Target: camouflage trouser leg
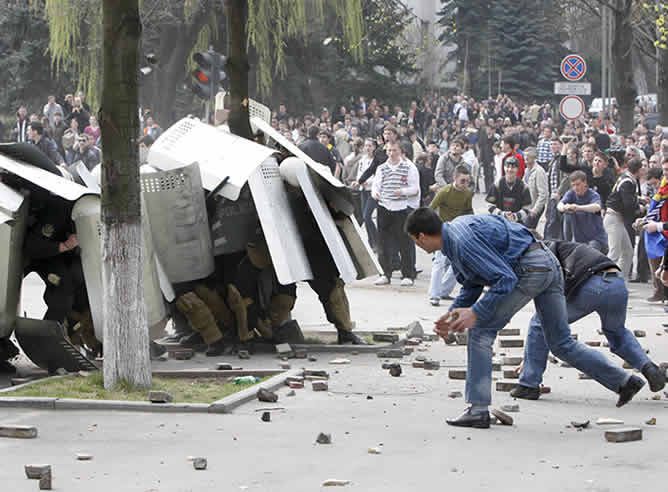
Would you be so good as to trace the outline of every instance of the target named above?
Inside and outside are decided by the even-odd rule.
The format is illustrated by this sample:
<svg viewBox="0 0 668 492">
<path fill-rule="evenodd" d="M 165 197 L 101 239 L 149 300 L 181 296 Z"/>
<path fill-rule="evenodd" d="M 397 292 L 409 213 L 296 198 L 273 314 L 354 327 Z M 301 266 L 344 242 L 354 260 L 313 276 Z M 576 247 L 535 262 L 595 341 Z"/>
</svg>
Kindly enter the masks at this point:
<svg viewBox="0 0 668 492">
<path fill-rule="evenodd" d="M 228 304 L 235 316 L 238 337 L 240 341 L 245 342 L 253 338 L 252 334 L 249 330 L 248 319 L 248 308 L 253 302 L 253 300 L 249 298 L 243 298 L 240 292 L 234 285 L 230 284 L 228 287 Z"/>
</svg>

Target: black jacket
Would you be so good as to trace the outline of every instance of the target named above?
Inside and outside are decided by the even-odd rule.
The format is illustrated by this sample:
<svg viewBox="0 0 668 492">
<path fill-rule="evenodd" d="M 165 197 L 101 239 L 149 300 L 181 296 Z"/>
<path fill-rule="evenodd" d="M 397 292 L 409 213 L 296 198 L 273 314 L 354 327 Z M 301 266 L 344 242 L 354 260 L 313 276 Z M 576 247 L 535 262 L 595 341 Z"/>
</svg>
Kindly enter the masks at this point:
<svg viewBox="0 0 668 492">
<path fill-rule="evenodd" d="M 336 170 L 336 166 L 331 153 L 328 149 L 317 140 L 313 139 L 306 139 L 299 147 L 300 149 L 315 161 L 321 164 L 328 166 L 333 174 Z"/>
<path fill-rule="evenodd" d="M 564 277 L 564 289 L 566 298 L 569 298 L 575 294 L 580 286 L 596 273 L 611 267 L 619 268 L 614 262 L 597 250 L 585 244 L 562 241 L 544 241 L 558 260 L 561 265 Z"/>
<path fill-rule="evenodd" d="M 638 199 L 640 193 L 639 184 L 636 178 L 625 170 L 618 178 L 616 183 L 613 187 L 606 204 L 607 208 L 623 215 L 625 222 L 630 223 L 636 218 L 641 216 Z"/>
</svg>

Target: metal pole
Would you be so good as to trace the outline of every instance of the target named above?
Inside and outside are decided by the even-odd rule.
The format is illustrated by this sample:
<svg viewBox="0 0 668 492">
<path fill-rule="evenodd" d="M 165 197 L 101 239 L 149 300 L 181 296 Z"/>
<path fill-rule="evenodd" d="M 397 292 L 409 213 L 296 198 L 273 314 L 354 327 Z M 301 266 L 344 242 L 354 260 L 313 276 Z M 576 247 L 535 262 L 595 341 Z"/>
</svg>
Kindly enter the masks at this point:
<svg viewBox="0 0 668 492">
<path fill-rule="evenodd" d="M 613 82 L 614 66 L 614 61 L 612 55 L 613 34 L 615 27 L 613 12 L 608 9 L 608 13 L 607 17 L 608 23 L 607 36 L 608 34 L 607 48 L 608 52 L 607 56 L 608 62 L 607 67 L 608 71 L 607 80 L 608 85 L 607 90 L 608 98 L 613 99 L 615 90 Z M 611 100 L 608 105 L 609 117 L 612 120 L 614 113 L 614 106 Z"/>
<path fill-rule="evenodd" d="M 205 122 L 208 126 L 209 123 L 210 113 L 210 107 L 211 103 L 210 100 L 207 100 L 205 106 Z"/>
<path fill-rule="evenodd" d="M 605 115 L 606 105 L 606 94 L 608 87 L 608 23 L 607 19 L 608 9 L 603 5 L 601 5 L 601 102 L 602 100 L 601 107 Z"/>
</svg>

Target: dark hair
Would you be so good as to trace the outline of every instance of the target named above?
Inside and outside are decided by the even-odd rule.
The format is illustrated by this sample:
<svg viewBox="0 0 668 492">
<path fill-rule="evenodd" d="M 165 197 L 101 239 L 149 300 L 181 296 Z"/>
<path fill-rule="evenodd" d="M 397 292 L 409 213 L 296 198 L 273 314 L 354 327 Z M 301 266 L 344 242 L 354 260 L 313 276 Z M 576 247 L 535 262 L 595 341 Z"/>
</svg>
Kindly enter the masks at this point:
<svg viewBox="0 0 668 492">
<path fill-rule="evenodd" d="M 457 175 L 470 175 L 471 173 L 467 166 L 461 165 L 459 165 L 455 167 L 454 174 Z"/>
<path fill-rule="evenodd" d="M 455 143 L 459 144 L 462 148 L 465 148 L 468 144 L 467 140 L 461 137 L 458 137 L 454 139 L 453 144 Z"/>
<path fill-rule="evenodd" d="M 513 149 L 517 142 L 515 136 L 513 135 L 508 135 L 503 138 L 503 142 L 506 144 L 508 144 Z"/>
<path fill-rule="evenodd" d="M 441 219 L 435 211 L 427 207 L 422 207 L 413 211 L 407 218 L 404 225 L 405 232 L 416 237 L 420 232 L 427 235 L 435 235 L 441 233 L 442 223 Z"/>
<path fill-rule="evenodd" d="M 415 130 L 411 129 L 409 129 L 406 134 L 407 136 L 408 137 L 412 137 L 410 136 L 416 135 L 416 134 Z"/>
<path fill-rule="evenodd" d="M 150 147 L 154 142 L 154 138 L 150 135 L 144 135 L 144 136 L 140 138 L 138 143 L 143 143 L 146 147 Z"/>
<path fill-rule="evenodd" d="M 569 180 L 571 183 L 577 180 L 581 180 L 582 181 L 587 182 L 587 176 L 585 172 L 578 170 L 576 170 L 569 175 Z"/>
<path fill-rule="evenodd" d="M 647 178 L 650 179 L 656 179 L 661 180 L 663 176 L 663 172 L 662 168 L 649 168 Z"/>
<path fill-rule="evenodd" d="M 310 126 L 308 129 L 308 134 L 307 132 L 308 138 L 313 139 L 317 138 L 318 135 L 320 130 L 319 129 L 318 127 L 314 126 Z"/>
<path fill-rule="evenodd" d="M 627 167 L 630 173 L 633 174 L 637 173 L 642 167 L 642 162 L 639 158 L 636 158 L 632 159 L 628 162 Z"/>
<path fill-rule="evenodd" d="M 35 122 L 30 123 L 30 127 L 40 135 L 43 135 L 44 131 L 44 127 L 42 123 L 38 121 L 33 121 Z"/>
<path fill-rule="evenodd" d="M 436 141 L 432 140 L 429 140 L 427 143 L 427 145 L 437 145 Z"/>
</svg>

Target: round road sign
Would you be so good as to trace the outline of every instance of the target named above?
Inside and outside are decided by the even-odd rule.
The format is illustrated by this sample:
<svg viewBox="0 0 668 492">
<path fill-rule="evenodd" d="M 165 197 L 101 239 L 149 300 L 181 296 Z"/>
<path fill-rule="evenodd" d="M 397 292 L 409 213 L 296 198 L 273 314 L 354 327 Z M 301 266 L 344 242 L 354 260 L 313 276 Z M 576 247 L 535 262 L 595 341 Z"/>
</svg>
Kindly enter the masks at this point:
<svg viewBox="0 0 668 492">
<path fill-rule="evenodd" d="M 561 116 L 568 120 L 575 120 L 580 118 L 584 114 L 585 110 L 585 103 L 579 96 L 570 95 L 563 98 L 560 103 L 560 107 L 559 107 Z"/>
<path fill-rule="evenodd" d="M 584 77 L 586 70 L 586 63 L 582 57 L 576 54 L 572 54 L 567 56 L 562 60 L 560 68 L 562 76 L 570 81 L 577 81 Z"/>
</svg>

